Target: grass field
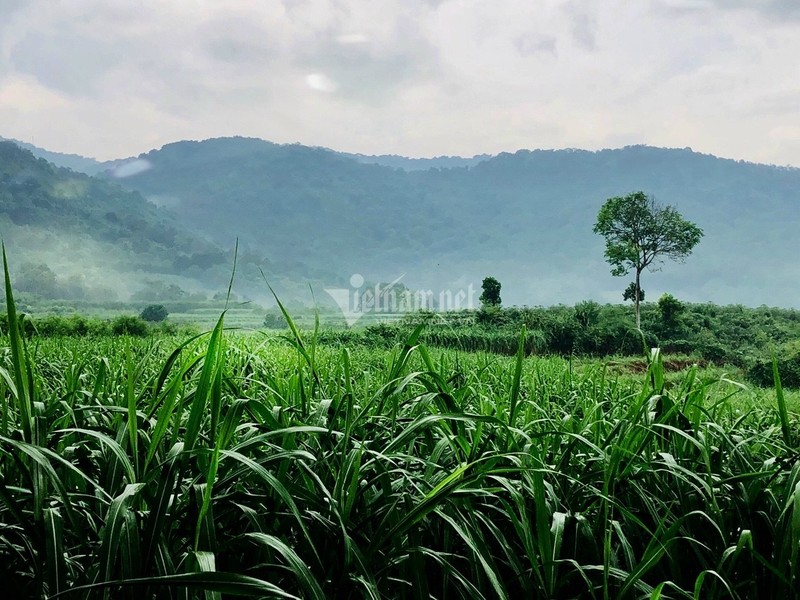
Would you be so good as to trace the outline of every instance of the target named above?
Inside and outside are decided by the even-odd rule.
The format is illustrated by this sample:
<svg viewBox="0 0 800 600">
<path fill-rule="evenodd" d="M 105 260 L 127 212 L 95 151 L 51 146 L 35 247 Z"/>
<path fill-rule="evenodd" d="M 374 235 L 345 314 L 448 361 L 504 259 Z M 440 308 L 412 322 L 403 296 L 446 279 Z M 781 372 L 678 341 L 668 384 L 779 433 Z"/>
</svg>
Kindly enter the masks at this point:
<svg viewBox="0 0 800 600">
<path fill-rule="evenodd" d="M 223 318 L 211 332 L 196 338 L 23 338 L 8 284 L 9 330 L 2 344 L 0 439 L 0 584 L 20 597 L 217 598 L 233 596 L 323 598 L 796 598 L 800 575 L 800 467 L 797 393 L 751 389 L 729 380 L 723 372 L 691 368 L 667 374 L 658 351 L 642 367 L 587 361 L 432 350 L 416 343 L 419 330 L 392 350 L 319 345 L 311 332 L 295 331 L 285 339 L 225 331 Z"/>
</svg>

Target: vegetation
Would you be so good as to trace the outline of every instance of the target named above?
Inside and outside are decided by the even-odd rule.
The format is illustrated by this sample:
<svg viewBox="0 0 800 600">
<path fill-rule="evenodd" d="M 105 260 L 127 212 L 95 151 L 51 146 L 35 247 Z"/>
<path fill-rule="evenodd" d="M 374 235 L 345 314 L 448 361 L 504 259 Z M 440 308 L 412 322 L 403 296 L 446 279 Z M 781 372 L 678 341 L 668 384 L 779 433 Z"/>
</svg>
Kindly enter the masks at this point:
<svg viewBox="0 0 800 600">
<path fill-rule="evenodd" d="M 677 205 L 683 217 L 704 227 L 703 243 L 679 273 L 658 278 L 663 288 L 646 286 L 656 300 L 664 290 L 692 301 L 793 306 L 793 292 L 781 283 L 794 266 L 783 242 L 800 229 L 800 212 L 796 210 L 796 191 L 800 186 L 800 170 L 725 160 L 684 149 L 668 149 L 639 146 L 593 152 L 577 150 L 526 150 L 502 154 L 468 166 L 408 171 L 360 162 L 331 150 L 240 138 L 173 143 L 142 156 L 153 168 L 118 181 L 148 197 L 181 199 L 170 208 L 183 224 L 229 248 L 236 236 L 260 258 L 290 269 L 294 260 L 340 277 L 315 286 L 320 304 L 325 300 L 324 287 L 346 287 L 351 272 L 370 272 L 389 281 L 406 272 L 405 283 L 413 289 L 460 288 L 464 280 L 479 283 L 488 272 L 502 282 L 504 304 L 553 304 L 613 291 L 614 282 L 602 267 L 602 238 L 590 233 L 602 201 L 623 191 L 643 189 L 667 204 Z M 293 295 L 307 297 L 308 285 L 300 285 Z M 738 257 L 736 270 L 729 269 L 731 256 Z M 296 244 L 297 232 L 304 232 L 304 244 Z"/>
<path fill-rule="evenodd" d="M 38 301 L 59 300 L 74 304 L 87 301 L 106 302 L 131 299 L 139 303 L 159 303 L 198 298 L 181 287 L 199 288 L 208 293 L 222 289 L 229 283 L 235 236 L 220 240 L 220 245 L 208 242 L 201 231 L 190 229 L 182 218 L 169 208 L 147 201 L 140 193 L 122 188 L 116 179 L 93 177 L 55 166 L 10 142 L 0 141 L 0 237 L 28 259 L 15 273 L 14 288 Z M 239 280 L 244 288 L 260 290 L 263 286 L 262 270 L 269 275 L 271 283 L 276 290 L 296 296 L 296 289 L 307 290 L 307 285 L 294 282 L 304 278 L 316 283 L 321 281 L 320 275 L 295 262 L 290 266 L 265 258 L 265 254 L 244 251 L 239 254 Z M 334 276 L 326 274 L 324 279 L 335 280 Z"/>
<path fill-rule="evenodd" d="M 268 329 L 285 329 L 288 327 L 288 323 L 282 313 L 276 312 L 269 312 L 264 316 L 263 326 Z"/>
<path fill-rule="evenodd" d="M 674 327 L 678 325 L 680 316 L 685 310 L 684 304 L 670 294 L 664 293 L 659 299 L 658 306 L 663 324 L 668 327 Z"/>
<path fill-rule="evenodd" d="M 483 279 L 482 286 L 482 292 L 479 299 L 483 308 L 492 307 L 500 307 L 502 302 L 500 294 L 501 286 L 500 282 L 495 277 L 487 277 Z"/>
<path fill-rule="evenodd" d="M 637 328 L 640 328 L 640 303 L 643 299 L 640 282 L 641 274 L 646 268 L 652 268 L 664 258 L 682 261 L 690 254 L 703 235 L 702 230 L 682 217 L 674 207 L 661 205 L 643 192 L 635 192 L 623 197 L 614 197 L 607 200 L 599 211 L 594 231 L 604 237 L 606 243 L 605 256 L 612 268 L 612 276 L 623 276 L 633 270 L 635 274 L 633 296 Z"/>
<path fill-rule="evenodd" d="M 144 321 L 153 322 L 161 322 L 167 319 L 169 313 L 163 304 L 152 304 L 147 306 L 141 311 L 140 316 Z"/>
<path fill-rule="evenodd" d="M 171 323 L 154 326 L 176 303 L 203 302 L 166 278 L 149 279 L 135 300 L 153 303 L 138 316 L 125 314 L 106 320 L 54 315 L 28 320 L 15 302 L 4 252 L 5 316 L 0 322 L 0 585 L 22 598 L 98 597 L 219 598 L 237 595 L 294 598 L 710 598 L 797 597 L 800 586 L 800 396 L 789 388 L 800 385 L 800 318 L 795 310 L 684 303 L 668 293 L 645 305 L 639 275 L 661 257 L 681 259 L 693 250 L 703 232 L 672 210 L 639 193 L 607 201 L 594 227 L 607 241 L 606 256 L 617 274 L 634 269 L 635 328 L 625 307 L 583 302 L 571 307 L 502 309 L 498 279 L 485 278 L 480 311 L 413 314 L 399 321 L 352 329 L 299 330 L 281 303 L 263 321 L 282 333 L 235 335 L 226 330 L 227 310 L 208 334 L 177 337 Z M 150 157 L 153 168 L 129 180 L 148 194 L 178 184 L 204 201 L 180 203 L 190 226 L 219 222 L 219 236 L 233 223 L 206 217 L 223 203 L 215 200 L 264 184 L 256 206 L 248 212 L 262 237 L 286 252 L 281 236 L 263 236 L 263 222 L 278 223 L 281 233 L 311 232 L 301 251 L 312 255 L 355 214 L 363 217 L 357 257 L 364 259 L 363 244 L 375 242 L 373 269 L 389 265 L 386 247 L 411 247 L 432 221 L 443 235 L 425 252 L 458 253 L 468 214 L 478 244 L 496 251 L 496 231 L 527 241 L 513 187 L 548 177 L 557 158 L 585 167 L 585 153 L 518 153 L 480 162 L 468 170 L 392 171 L 316 148 L 264 146 L 260 141 L 215 140 L 210 156 L 204 144 L 173 144 Z M 218 273 L 225 253 L 185 235 L 151 205 L 143 209 L 155 219 L 115 218 L 98 212 L 108 193 L 120 193 L 126 211 L 145 201 L 106 182 L 71 175 L 0 144 L 0 211 L 18 234 L 46 227 L 46 214 L 58 213 L 73 232 L 88 237 L 111 229 L 91 225 L 101 216 L 121 230 L 122 245 L 141 261 L 182 239 L 193 249 L 161 267 L 170 272 Z M 15 281 L 28 295 L 85 302 L 98 291 L 36 259 L 23 266 Z M 537 244 L 563 248 L 565 235 L 551 225 Z M 305 222 L 293 229 L 293 192 L 303 194 Z M 221 167 L 233 173 L 215 188 L 196 169 L 204 175 Z M 477 211 L 434 212 L 452 197 Z M 407 225 L 389 237 L 368 222 Z M 273 264 L 257 246 L 244 264 Z M 495 194 L 488 203 L 477 183 L 491 183 Z M 766 389 L 752 389 L 734 380 L 744 375 Z M 257 177 L 237 177 L 234 168 L 255 169 Z M 552 200 L 567 218 L 576 206 Z M 615 355 L 606 364 L 585 357 Z M 627 153 L 595 156 L 616 160 Z"/>
<path fill-rule="evenodd" d="M 138 316 L 126 315 L 121 315 L 112 321 L 111 328 L 113 334 L 119 336 L 125 335 L 142 337 L 146 336 L 149 330 L 147 322 Z"/>
<path fill-rule="evenodd" d="M 467 351 L 487 351 L 510 355 L 516 352 L 520 327 L 527 328 L 526 350 L 533 353 L 587 356 L 641 355 L 643 348 L 659 346 L 669 353 L 679 353 L 700 362 L 731 366 L 747 371 L 762 362 L 767 376 L 753 379 L 760 384 L 771 384 L 771 357 L 773 352 L 789 361 L 798 355 L 800 334 L 800 314 L 797 310 L 764 307 L 754 308 L 683 303 L 668 294 L 656 303 L 644 303 L 641 308 L 641 333 L 630 320 L 630 309 L 620 305 L 602 305 L 589 301 L 572 306 L 496 309 L 443 314 L 425 313 L 414 314 L 393 325 L 381 324 L 382 338 L 374 337 L 375 326 L 342 340 L 363 340 L 373 344 L 375 339 L 386 339 L 388 344 L 400 343 L 419 323 L 427 324 L 422 339 L 428 344 Z"/>
<path fill-rule="evenodd" d="M 635 281 L 630 283 L 623 293 L 623 300 L 627 301 L 636 302 L 638 301 L 640 303 L 645 301 L 646 297 L 645 290 L 639 286 L 638 289 Z"/>
<path fill-rule="evenodd" d="M 478 284 L 488 271 L 502 283 L 504 304 L 552 304 L 612 292 L 614 283 L 601 267 L 601 239 L 588 233 L 594 224 L 599 201 L 629 189 L 645 189 L 668 204 L 679 202 L 682 215 L 705 228 L 703 243 L 677 278 L 666 272 L 661 289 L 647 286 L 655 301 L 664 291 L 697 302 L 794 305 L 793 292 L 781 283 L 794 266 L 782 243 L 800 229 L 800 212 L 794 210 L 800 170 L 725 160 L 693 152 L 639 146 L 594 152 L 572 150 L 507 152 L 466 166 L 408 171 L 371 164 L 325 149 L 234 138 L 170 144 L 139 157 L 152 168 L 121 179 L 106 173 L 104 180 L 57 168 L 7 144 L 0 165 L 0 235 L 34 264 L 46 264 L 56 276 L 56 298 L 74 303 L 98 298 L 124 300 L 134 293 L 139 304 L 174 302 L 201 289 L 208 294 L 227 289 L 234 239 L 241 238 L 237 280 L 240 294 L 256 299 L 264 290 L 261 268 L 280 297 L 311 304 L 307 281 L 312 283 L 319 304 L 336 308 L 323 289 L 345 287 L 352 271 L 373 273 L 390 281 L 408 271 L 404 282 L 413 289 L 459 289 L 466 280 Z M 306 232 L 303 245 L 296 244 L 297 231 Z M 738 257 L 736 270 L 729 269 L 731 255 Z M 125 273 L 117 286 L 112 273 Z M 165 282 L 161 291 L 148 281 Z M 158 209 L 143 198 L 159 201 Z M 68 264 L 81 264 L 78 274 Z"/>
<path fill-rule="evenodd" d="M 287 340 L 228 337 L 221 318 L 211 334 L 185 341 L 43 339 L 34 356 L 27 345 L 6 276 L 8 316 L 0 430 L 0 582 L 20 598 L 86 594 L 141 597 L 211 597 L 215 594 L 297 598 L 538 597 L 638 598 L 643 596 L 712 598 L 793 597 L 800 577 L 800 470 L 797 416 L 782 391 L 776 395 L 777 409 L 742 397 L 743 389 L 726 381 L 706 379 L 693 368 L 680 379 L 667 380 L 659 352 L 651 354 L 646 377 L 619 379 L 594 366 L 579 371 L 555 359 L 497 358 L 480 354 L 432 353 L 417 342 L 421 327 L 392 350 L 378 352 L 320 346 L 316 333 L 305 335 L 293 328 Z"/>
</svg>

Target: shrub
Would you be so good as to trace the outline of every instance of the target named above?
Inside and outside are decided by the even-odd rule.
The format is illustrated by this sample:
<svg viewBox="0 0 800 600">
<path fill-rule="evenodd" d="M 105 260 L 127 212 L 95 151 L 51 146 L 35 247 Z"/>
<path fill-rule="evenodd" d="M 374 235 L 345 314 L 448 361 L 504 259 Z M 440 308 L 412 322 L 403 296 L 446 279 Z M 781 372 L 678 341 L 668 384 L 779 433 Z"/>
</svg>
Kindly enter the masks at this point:
<svg viewBox="0 0 800 600">
<path fill-rule="evenodd" d="M 149 331 L 148 324 L 141 317 L 132 315 L 120 315 L 111 322 L 111 332 L 115 335 L 125 335 L 143 337 L 147 335 Z"/>
<path fill-rule="evenodd" d="M 800 387 L 800 353 L 789 356 L 785 356 L 777 359 L 778 370 L 782 386 L 789 387 Z M 757 362 L 747 370 L 747 376 L 749 380 L 758 385 L 764 387 L 771 387 L 774 383 L 772 358 L 761 360 Z"/>
<path fill-rule="evenodd" d="M 140 314 L 140 318 L 145 321 L 158 323 L 167 319 L 168 312 L 163 304 L 152 304 L 145 307 Z"/>
<path fill-rule="evenodd" d="M 286 329 L 288 325 L 287 321 L 283 314 L 278 312 L 270 312 L 265 315 L 263 323 L 267 329 Z"/>
</svg>

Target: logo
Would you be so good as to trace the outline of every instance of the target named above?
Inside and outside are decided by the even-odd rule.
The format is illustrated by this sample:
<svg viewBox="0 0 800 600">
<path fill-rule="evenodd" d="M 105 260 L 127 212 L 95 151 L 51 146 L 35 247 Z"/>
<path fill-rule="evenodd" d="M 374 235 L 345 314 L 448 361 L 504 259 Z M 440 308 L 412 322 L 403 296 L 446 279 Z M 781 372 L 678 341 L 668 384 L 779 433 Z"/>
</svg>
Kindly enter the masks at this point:
<svg viewBox="0 0 800 600">
<path fill-rule="evenodd" d="M 356 273 L 349 278 L 350 288 L 326 288 L 325 292 L 332 298 L 341 311 L 349 327 L 366 315 L 375 315 L 382 319 L 397 318 L 407 313 L 423 310 L 434 311 L 446 311 L 470 309 L 474 308 L 475 289 L 471 283 L 466 289 L 450 290 L 443 290 L 436 294 L 431 290 L 411 290 L 400 282 L 406 274 L 401 275 L 390 283 L 379 283 L 372 286 L 365 286 L 365 278 L 360 274 Z"/>
</svg>

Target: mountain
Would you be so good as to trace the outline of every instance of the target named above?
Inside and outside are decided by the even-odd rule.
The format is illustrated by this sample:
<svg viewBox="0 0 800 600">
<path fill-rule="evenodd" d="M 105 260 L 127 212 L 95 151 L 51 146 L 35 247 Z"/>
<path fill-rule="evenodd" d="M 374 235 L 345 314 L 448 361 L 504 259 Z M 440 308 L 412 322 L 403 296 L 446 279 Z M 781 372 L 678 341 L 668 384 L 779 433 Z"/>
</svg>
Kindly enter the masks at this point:
<svg viewBox="0 0 800 600">
<path fill-rule="evenodd" d="M 250 138 L 221 138 L 197 142 L 177 142 L 139 156 L 129 174 L 115 181 L 174 211 L 180 222 L 222 244 L 238 236 L 244 248 L 275 261 L 297 261 L 331 273 L 363 275 L 367 281 L 393 281 L 399 277 L 409 288 L 439 291 L 475 290 L 475 303 L 483 276 L 493 275 L 503 283 L 502 297 L 506 303 L 536 305 L 592 299 L 619 302 L 628 280 L 611 277 L 603 256 L 603 240 L 591 232 L 600 205 L 609 197 L 641 190 L 676 208 L 705 231 L 705 236 L 685 265 L 664 263 L 662 273 L 646 274 L 642 285 L 651 299 L 667 291 L 687 301 L 797 306 L 795 281 L 800 277 L 800 267 L 795 258 L 800 247 L 796 233 L 800 228 L 800 170 L 728 160 L 683 149 L 668 149 L 640 146 L 598 151 L 539 150 L 504 153 L 466 166 L 405 171 L 325 149 L 272 143 Z"/>
<path fill-rule="evenodd" d="M 68 154 L 50 151 L 36 146 L 32 144 L 13 139 L 0 137 L 0 142 L 11 142 L 24 149 L 30 151 L 36 158 L 42 158 L 56 166 L 91 175 L 95 175 L 109 168 L 114 165 L 101 162 L 94 159 L 75 154 Z"/>
<path fill-rule="evenodd" d="M 225 290 L 230 279 L 235 237 L 229 239 L 227 244 L 217 244 L 185 227 L 171 211 L 146 200 L 137 192 L 124 189 L 112 181 L 93 177 L 54 165 L 11 142 L 0 142 L 0 235 L 7 247 L 20 290 L 53 299 L 80 300 L 125 300 L 133 294 L 185 297 L 193 293 L 198 297 Z M 238 289 L 248 294 L 267 291 L 259 269 L 269 274 L 276 290 L 305 290 L 302 283 L 293 280 L 314 277 L 313 273 L 300 264 L 283 265 L 271 263 L 252 253 L 242 252 L 239 257 Z"/>
<path fill-rule="evenodd" d="M 476 155 L 470 158 L 454 156 L 441 156 L 430 158 L 412 158 L 395 155 L 371 155 L 340 153 L 344 156 L 365 164 L 375 164 L 408 171 L 471 167 L 492 157 L 492 155 L 486 154 Z"/>
<path fill-rule="evenodd" d="M 492 157 L 488 154 L 476 155 L 472 157 L 446 156 L 441 156 L 429 158 L 413 158 L 396 155 L 370 155 L 347 153 L 340 152 L 339 154 L 365 164 L 373 164 L 386 166 L 407 171 L 428 170 L 434 168 L 452 168 L 471 167 Z M 42 158 L 58 166 L 91 175 L 96 175 L 101 172 L 113 170 L 121 165 L 130 163 L 136 159 L 130 158 L 125 158 L 108 161 L 99 161 L 93 158 L 72 154 L 50 151 L 26 142 L 0 136 L 0 141 L 7 141 L 12 142 L 29 151 L 38 158 Z"/>
</svg>

